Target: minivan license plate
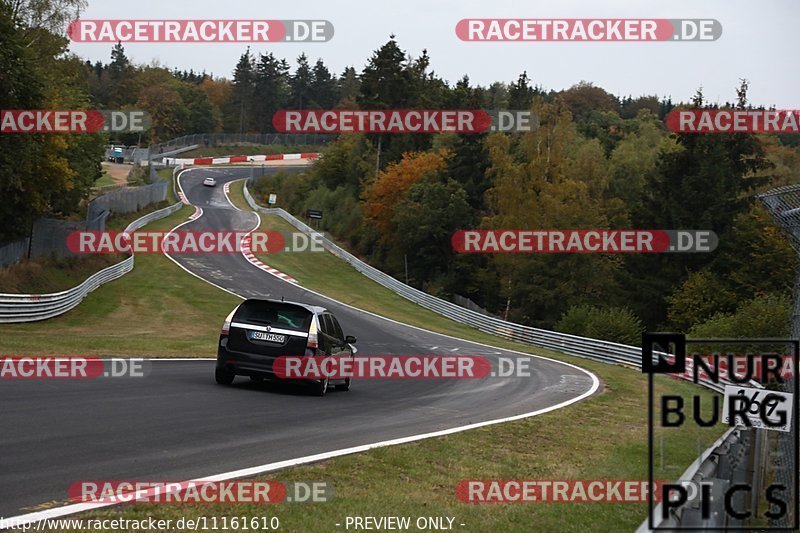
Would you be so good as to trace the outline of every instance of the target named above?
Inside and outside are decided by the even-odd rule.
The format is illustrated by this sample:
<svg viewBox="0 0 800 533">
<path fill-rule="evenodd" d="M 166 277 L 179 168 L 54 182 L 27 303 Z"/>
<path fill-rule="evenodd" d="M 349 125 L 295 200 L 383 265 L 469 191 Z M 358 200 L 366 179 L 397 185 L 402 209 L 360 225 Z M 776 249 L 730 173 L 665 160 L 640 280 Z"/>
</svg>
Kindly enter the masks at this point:
<svg viewBox="0 0 800 533">
<path fill-rule="evenodd" d="M 277 343 L 281 343 L 281 344 L 285 342 L 285 335 L 276 334 L 259 331 L 250 331 L 250 339 L 253 340 L 265 341 Z"/>
</svg>

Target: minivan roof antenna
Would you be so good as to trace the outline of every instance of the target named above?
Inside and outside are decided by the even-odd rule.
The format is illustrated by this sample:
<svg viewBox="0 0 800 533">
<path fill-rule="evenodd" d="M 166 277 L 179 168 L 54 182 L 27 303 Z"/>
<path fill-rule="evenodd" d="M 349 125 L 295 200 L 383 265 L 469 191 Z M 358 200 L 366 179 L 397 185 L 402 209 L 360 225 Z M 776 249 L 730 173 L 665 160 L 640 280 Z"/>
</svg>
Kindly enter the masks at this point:
<svg viewBox="0 0 800 533">
<path fill-rule="evenodd" d="M 281 302 L 284 302 L 284 296 L 281 296 Z"/>
</svg>

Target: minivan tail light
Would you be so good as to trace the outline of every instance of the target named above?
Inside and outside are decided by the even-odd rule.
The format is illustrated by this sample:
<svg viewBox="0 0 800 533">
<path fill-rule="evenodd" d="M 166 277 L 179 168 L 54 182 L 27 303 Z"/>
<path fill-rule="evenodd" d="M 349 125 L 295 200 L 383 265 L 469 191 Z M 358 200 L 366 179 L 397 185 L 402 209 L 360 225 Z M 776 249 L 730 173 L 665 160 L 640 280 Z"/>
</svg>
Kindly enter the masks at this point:
<svg viewBox="0 0 800 533">
<path fill-rule="evenodd" d="M 233 310 L 232 310 L 226 318 L 223 324 L 220 335 L 228 335 L 230 330 L 230 326 L 232 321 L 233 316 L 235 312 L 238 308 L 238 307 Z"/>
<path fill-rule="evenodd" d="M 312 319 L 308 334 L 307 348 L 312 349 L 318 349 L 318 327 L 317 318 L 315 314 Z"/>
</svg>

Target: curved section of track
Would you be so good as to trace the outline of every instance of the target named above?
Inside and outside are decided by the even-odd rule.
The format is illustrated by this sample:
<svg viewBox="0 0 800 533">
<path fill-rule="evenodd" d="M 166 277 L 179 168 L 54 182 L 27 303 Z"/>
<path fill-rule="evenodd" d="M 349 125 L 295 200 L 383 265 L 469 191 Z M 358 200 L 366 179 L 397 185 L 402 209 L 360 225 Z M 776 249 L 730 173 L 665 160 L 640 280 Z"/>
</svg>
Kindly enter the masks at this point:
<svg viewBox="0 0 800 533">
<path fill-rule="evenodd" d="M 324 398 L 311 396 L 304 386 L 256 384 L 239 377 L 232 387 L 219 387 L 213 382 L 214 361 L 155 361 L 148 379 L 126 380 L 8 381 L 0 385 L 0 502 L 0 516 L 9 517 L 64 503 L 68 486 L 77 480 L 96 479 L 195 479 L 301 457 L 508 418 L 526 416 L 568 405 L 597 391 L 597 377 L 577 367 L 537 356 L 530 361 L 533 377 L 456 380 L 354 380 L 351 392 L 331 392 Z M 254 266 L 240 254 L 170 256 L 175 262 L 194 275 L 242 297 L 284 298 L 326 306 L 337 315 L 346 334 L 357 336 L 359 353 L 373 355 L 457 354 L 514 357 L 529 356 L 449 337 L 391 321 L 353 308 L 284 281 Z M 233 208 L 224 196 L 223 183 L 249 176 L 250 168 L 184 170 L 179 180 L 188 201 L 202 209 L 202 215 L 181 225 L 186 230 L 251 230 L 257 225 L 257 215 Z M 202 180 L 210 175 L 218 179 L 216 188 L 202 187 Z"/>
</svg>

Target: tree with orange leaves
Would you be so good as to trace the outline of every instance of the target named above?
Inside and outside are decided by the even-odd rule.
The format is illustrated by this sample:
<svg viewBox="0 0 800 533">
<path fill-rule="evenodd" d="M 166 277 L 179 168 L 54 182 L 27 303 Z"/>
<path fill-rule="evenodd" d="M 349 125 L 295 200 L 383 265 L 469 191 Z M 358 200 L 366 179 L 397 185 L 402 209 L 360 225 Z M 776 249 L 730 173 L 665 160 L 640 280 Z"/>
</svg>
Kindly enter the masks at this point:
<svg viewBox="0 0 800 533">
<path fill-rule="evenodd" d="M 363 208 L 366 221 L 379 233 L 379 240 L 383 245 L 390 240 L 391 224 L 396 208 L 401 202 L 409 189 L 414 185 L 420 182 L 426 177 L 446 170 L 450 152 L 444 149 L 430 152 L 406 152 L 399 162 L 390 164 L 386 169 L 379 174 L 375 180 L 366 190 L 363 196 Z"/>
</svg>

